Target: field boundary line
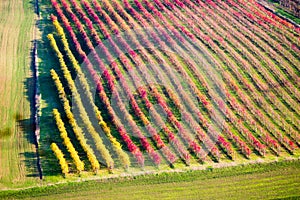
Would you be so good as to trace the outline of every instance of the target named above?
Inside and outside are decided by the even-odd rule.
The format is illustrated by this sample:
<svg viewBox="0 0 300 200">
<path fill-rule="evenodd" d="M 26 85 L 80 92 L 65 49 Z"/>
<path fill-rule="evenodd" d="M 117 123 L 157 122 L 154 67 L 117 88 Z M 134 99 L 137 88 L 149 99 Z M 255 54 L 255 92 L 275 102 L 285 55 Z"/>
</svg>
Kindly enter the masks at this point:
<svg viewBox="0 0 300 200">
<path fill-rule="evenodd" d="M 39 149 L 40 129 L 40 115 L 39 117 L 40 111 L 40 101 L 41 97 L 39 89 L 39 74 L 38 53 L 38 44 L 37 39 L 39 22 L 40 18 L 39 5 L 39 1 L 35 0 L 34 5 L 34 11 L 36 15 L 34 30 L 33 54 L 33 65 L 34 65 L 33 69 L 34 87 L 33 85 L 34 93 L 34 106 L 33 110 L 34 114 L 34 131 L 35 139 L 34 137 L 36 152 L 38 174 L 39 172 L 39 178 L 41 179 L 43 178 L 42 174 L 42 170 L 39 153 Z"/>
</svg>

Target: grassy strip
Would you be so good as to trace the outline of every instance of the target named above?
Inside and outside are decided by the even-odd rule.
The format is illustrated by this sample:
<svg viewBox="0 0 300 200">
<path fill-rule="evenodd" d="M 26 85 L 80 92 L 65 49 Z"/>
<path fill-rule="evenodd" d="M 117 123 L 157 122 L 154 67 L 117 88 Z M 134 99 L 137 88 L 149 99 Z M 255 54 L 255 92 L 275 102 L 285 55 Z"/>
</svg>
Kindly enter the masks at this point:
<svg viewBox="0 0 300 200">
<path fill-rule="evenodd" d="M 300 18 L 299 18 L 288 12 L 280 8 L 279 7 L 276 11 L 276 13 L 278 13 L 283 16 L 289 19 L 290 19 L 296 23 L 300 25 Z"/>
<path fill-rule="evenodd" d="M 268 2 L 273 4 L 277 9 L 276 8 L 276 13 L 277 13 L 289 19 L 290 19 L 296 23 L 300 25 L 300 18 L 299 18 L 295 16 L 289 12 L 279 7 L 281 7 L 281 6 L 279 2 L 279 0 L 268 0 Z"/>
<path fill-rule="evenodd" d="M 151 175 L 144 175 L 133 177 L 119 178 L 103 180 L 79 182 L 70 182 L 57 185 L 37 187 L 23 190 L 14 190 L 0 192 L 0 199 L 28 198 L 33 199 L 33 197 L 46 199 L 67 198 L 73 198 L 87 199 L 97 197 L 97 198 L 114 199 L 130 197 L 130 199 L 140 199 L 161 197 L 166 198 L 192 197 L 213 198 L 220 198 L 224 197 L 239 198 L 243 197 L 252 198 L 279 198 L 291 196 L 296 196 L 300 197 L 300 160 L 294 161 L 285 161 L 273 163 L 255 164 L 224 168 L 207 168 L 207 170 L 195 171 L 190 171 L 183 173 L 163 173 Z"/>
</svg>

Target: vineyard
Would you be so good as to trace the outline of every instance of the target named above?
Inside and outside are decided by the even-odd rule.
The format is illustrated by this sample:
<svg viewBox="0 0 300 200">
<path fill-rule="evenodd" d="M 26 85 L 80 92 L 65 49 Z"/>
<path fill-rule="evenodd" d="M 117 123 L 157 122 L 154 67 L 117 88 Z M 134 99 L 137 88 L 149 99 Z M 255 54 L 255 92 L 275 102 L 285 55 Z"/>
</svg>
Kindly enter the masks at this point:
<svg viewBox="0 0 300 200">
<path fill-rule="evenodd" d="M 299 156 L 300 138 L 300 28 L 278 17 L 253 0 L 109 0 L 51 0 L 48 10 L 44 11 L 47 27 L 44 32 L 43 44 L 47 50 L 42 50 L 40 67 L 41 113 L 40 153 L 44 174 L 61 173 L 65 176 L 89 173 L 96 174 L 122 172 L 136 170 L 182 168 L 192 166 L 200 166 L 206 163 L 239 163 L 252 160 Z M 48 59 L 50 67 L 43 67 Z"/>
</svg>

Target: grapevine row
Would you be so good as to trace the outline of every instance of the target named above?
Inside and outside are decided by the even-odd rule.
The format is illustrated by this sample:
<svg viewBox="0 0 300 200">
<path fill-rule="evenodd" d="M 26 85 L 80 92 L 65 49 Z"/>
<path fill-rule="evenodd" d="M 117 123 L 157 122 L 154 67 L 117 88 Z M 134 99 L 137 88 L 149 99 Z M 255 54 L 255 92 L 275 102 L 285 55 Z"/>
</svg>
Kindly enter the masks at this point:
<svg viewBox="0 0 300 200">
<path fill-rule="evenodd" d="M 108 127 L 106 123 L 103 119 L 101 115 L 101 113 L 96 105 L 95 105 L 93 97 L 90 91 L 92 91 L 91 90 L 85 76 L 82 71 L 76 59 L 70 49 L 64 32 L 63 29 L 55 17 L 52 17 L 53 24 L 57 31 L 60 37 L 67 55 L 71 62 L 76 72 L 80 82 L 83 90 L 84 90 L 90 104 L 93 108 L 95 115 L 95 116 L 98 120 L 101 127 L 106 135 L 109 139 L 113 146 L 113 147 L 122 163 L 125 168 L 128 168 L 130 165 L 130 160 L 127 154 L 123 151 L 119 142 L 112 136 L 110 128 Z"/>
<path fill-rule="evenodd" d="M 61 138 L 63 139 L 63 142 L 71 156 L 73 160 L 77 170 L 79 173 L 84 170 L 84 164 L 80 159 L 78 155 L 78 153 L 75 149 L 72 143 L 71 142 L 70 137 L 69 139 L 68 134 L 64 125 L 64 123 L 61 118 L 60 114 L 57 109 L 53 109 L 53 113 L 56 123 L 57 126 L 59 130 Z"/>
<path fill-rule="evenodd" d="M 100 165 L 94 153 L 94 152 L 89 145 L 88 145 L 83 133 L 82 129 L 78 126 L 77 121 L 74 117 L 73 113 L 72 113 L 69 101 L 67 97 L 63 86 L 61 82 L 57 73 L 53 69 L 50 71 L 53 80 L 56 86 L 59 96 L 64 108 L 64 110 L 75 135 L 81 146 L 87 155 L 88 159 L 91 164 L 93 170 L 96 172 L 100 169 Z"/>
<path fill-rule="evenodd" d="M 52 34 L 48 34 L 48 38 L 53 49 L 57 56 L 62 70 L 65 78 L 67 81 L 73 95 L 75 103 L 77 104 L 83 123 L 85 124 L 88 131 L 91 135 L 95 141 L 95 144 L 97 149 L 100 153 L 106 164 L 109 169 L 112 169 L 114 166 L 114 162 L 109 152 L 103 143 L 103 142 L 99 135 L 96 131 L 89 119 L 88 115 L 85 110 L 84 105 L 83 107 L 80 95 L 77 90 L 73 79 L 72 78 L 70 71 L 69 71 L 65 62 L 62 54 L 60 51 Z"/>
<path fill-rule="evenodd" d="M 62 172 L 65 176 L 69 173 L 69 169 L 66 159 L 65 159 L 63 154 L 61 150 L 59 148 L 56 143 L 52 143 L 50 146 L 55 155 L 59 162 Z"/>
</svg>

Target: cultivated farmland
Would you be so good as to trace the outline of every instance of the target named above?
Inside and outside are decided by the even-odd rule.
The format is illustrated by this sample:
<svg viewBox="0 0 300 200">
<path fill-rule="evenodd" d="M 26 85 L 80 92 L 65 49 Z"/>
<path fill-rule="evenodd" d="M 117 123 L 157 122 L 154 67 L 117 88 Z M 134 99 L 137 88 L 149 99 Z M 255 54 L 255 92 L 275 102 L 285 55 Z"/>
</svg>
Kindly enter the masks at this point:
<svg viewBox="0 0 300 200">
<path fill-rule="evenodd" d="M 19 22 L 22 26 L 27 23 L 26 31 L 15 32 L 21 39 L 35 37 L 32 56 L 32 80 L 23 80 L 29 70 L 20 70 L 19 66 L 30 62 L 7 65 L 10 50 L 16 58 L 23 47 L 29 52 L 29 45 L 16 48 L 14 44 L 23 43 L 16 40 L 2 40 L 1 47 L 7 55 L 0 59 L 6 74 L 0 94 L 4 97 L 11 96 L 9 101 L 0 102 L 5 108 L 0 117 L 4 123 L 0 141 L 0 161 L 6 160 L 0 170 L 0 178 L 6 181 L 5 185 L 18 179 L 27 180 L 31 177 L 40 177 L 41 181 L 31 185 L 59 184 L 73 191 L 74 187 L 63 182 L 90 180 L 83 184 L 83 195 L 90 199 L 89 192 L 95 193 L 96 186 L 90 186 L 93 179 L 101 180 L 108 185 L 112 183 L 106 179 L 113 178 L 122 185 L 122 177 L 130 178 L 145 174 L 141 182 L 151 179 L 149 189 L 158 194 L 157 198 L 178 197 L 177 189 L 188 187 L 191 191 L 185 191 L 192 199 L 198 196 L 197 188 L 205 182 L 202 178 L 208 175 L 209 188 L 218 182 L 240 183 L 258 192 L 258 184 L 267 186 L 255 197 L 272 198 L 299 194 L 298 171 L 300 152 L 300 28 L 297 24 L 282 18 L 255 0 L 75 0 L 41 0 L 32 3 L 31 10 L 37 12 L 26 22 Z M 161 187 L 170 188 L 171 180 L 159 185 L 153 175 L 169 177 L 177 183 L 173 192 L 166 196 L 160 196 Z M 56 186 L 31 189 L 38 198 L 42 190 L 51 193 Z M 220 189 L 233 198 L 232 187 L 225 184 Z M 129 190 L 136 182 L 125 182 L 124 188 L 116 185 L 121 190 Z M 222 195 L 210 195 L 202 188 L 201 192 L 208 198 L 222 198 Z M 59 188 L 48 198 L 56 198 L 63 193 Z M 23 196 L 17 192 L 7 191 L 3 197 L 14 194 L 16 198 Z M 1 33 L 0 38 L 10 38 L 6 27 Z M 17 109 L 23 96 L 27 97 L 26 105 Z M 19 134 L 27 122 L 27 137 Z M 114 198 L 114 192 L 104 191 L 108 198 Z M 182 176 L 189 179 L 194 175 L 199 178 L 186 182 Z M 136 197 L 145 192 L 145 188 L 137 190 Z M 289 192 L 272 192 L 275 187 Z M 23 192 L 25 197 L 29 197 L 31 188 Z M 247 191 L 237 198 L 249 196 L 251 192 Z M 13 166 L 20 169 L 14 172 L 7 172 Z M 285 176 L 278 174 L 281 169 L 286 169 Z M 76 198 L 78 193 L 70 193 L 69 198 Z M 271 184 L 267 184 L 269 176 L 274 176 Z M 4 17 L 4 23 L 10 24 L 9 17 Z M 16 79 L 20 86 L 13 89 L 14 85 Z M 184 175 L 169 174 L 177 171 Z M 289 182 L 290 188 L 281 186 Z M 26 168 L 21 161 L 20 157 L 25 160 Z M 193 172 L 193 170 L 207 170 L 204 172 Z M 32 31 L 36 20 L 36 31 Z M 6 45 L 5 41 L 11 41 L 11 45 Z M 238 171 L 235 177 L 234 168 Z M 189 176 L 184 173 L 195 173 Z M 241 190 L 247 189 L 241 185 Z M 8 16 L 16 14 L 10 12 Z"/>
<path fill-rule="evenodd" d="M 53 92 L 51 105 L 46 106 L 48 123 L 41 127 L 41 143 L 42 157 L 53 153 L 49 147 L 51 143 L 57 144 L 64 156 L 53 157 L 44 163 L 45 173 L 61 168 L 64 175 L 89 172 L 98 173 L 110 173 L 131 170 L 150 170 L 156 168 L 195 166 L 205 163 L 239 162 L 261 158 L 272 159 L 277 156 L 290 156 L 298 154 L 299 134 L 299 28 L 283 20 L 253 1 L 176 1 L 159 0 L 149 1 L 100 1 L 52 0 L 46 17 L 52 25 L 52 30 L 44 34 L 45 44 L 53 61 L 45 73 L 48 74 L 45 93 Z M 55 86 L 49 91 L 48 83 Z M 66 170 L 67 164 L 63 163 L 69 163 L 70 169 Z"/>
<path fill-rule="evenodd" d="M 0 189 L 12 186 L 13 181 L 15 185 L 26 183 L 29 174 L 36 174 L 35 148 L 33 144 L 33 139 L 30 135 L 32 131 L 33 120 L 31 120 L 30 111 L 31 104 L 29 103 L 31 99 L 32 93 L 31 89 L 33 81 L 32 75 L 30 72 L 30 63 L 31 49 L 34 32 L 34 17 L 33 6 L 28 2 L 24 2 L 20 0 L 14 0 L 10 1 L 0 1 L 0 68 L 1 72 L 0 79 L 0 166 Z"/>
</svg>

